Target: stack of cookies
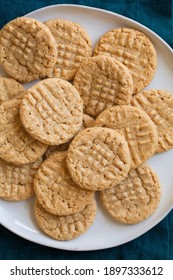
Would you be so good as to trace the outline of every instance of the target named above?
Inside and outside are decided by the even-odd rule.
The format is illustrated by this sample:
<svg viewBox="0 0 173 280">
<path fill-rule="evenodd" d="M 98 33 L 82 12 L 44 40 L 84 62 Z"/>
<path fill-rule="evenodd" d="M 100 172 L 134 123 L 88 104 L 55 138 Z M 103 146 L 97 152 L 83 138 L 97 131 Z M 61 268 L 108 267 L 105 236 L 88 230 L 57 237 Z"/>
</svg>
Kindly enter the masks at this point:
<svg viewBox="0 0 173 280">
<path fill-rule="evenodd" d="M 95 192 L 99 192 L 99 197 L 105 211 L 117 222 L 128 224 L 139 223 L 151 215 L 157 209 L 161 195 L 159 179 L 153 170 L 145 162 L 156 153 L 165 151 L 173 147 L 173 95 L 164 90 L 143 90 L 152 80 L 157 68 L 157 55 L 154 47 L 150 40 L 142 32 L 128 28 L 120 28 L 109 31 L 101 37 L 92 55 L 92 44 L 87 32 L 78 24 L 63 19 L 53 19 L 43 23 L 31 18 L 21 17 L 10 22 L 2 28 L 0 42 L 0 61 L 9 78 L 0 77 L 0 198 L 17 201 L 29 198 L 35 194 L 34 214 L 39 227 L 46 234 L 58 240 L 71 240 L 84 233 L 93 224 L 96 214 Z M 26 91 L 20 83 L 33 81 L 42 78 Z"/>
</svg>

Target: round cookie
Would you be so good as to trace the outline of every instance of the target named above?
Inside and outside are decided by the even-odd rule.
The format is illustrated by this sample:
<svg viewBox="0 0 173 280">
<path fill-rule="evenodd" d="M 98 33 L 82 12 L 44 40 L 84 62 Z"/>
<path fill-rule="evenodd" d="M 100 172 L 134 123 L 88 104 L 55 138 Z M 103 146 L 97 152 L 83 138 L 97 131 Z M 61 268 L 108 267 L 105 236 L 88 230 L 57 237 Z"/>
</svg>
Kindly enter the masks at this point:
<svg viewBox="0 0 173 280">
<path fill-rule="evenodd" d="M 6 200 L 15 201 L 19 201 L 27 199 L 34 195 L 33 180 L 36 172 L 40 165 L 42 161 L 42 159 L 40 159 L 33 163 L 25 165 L 20 166 L 16 166 L 8 163 L 0 159 L 0 198 L 2 198 Z"/>
<path fill-rule="evenodd" d="M 155 49 L 152 43 L 146 35 L 139 31 L 134 29 L 126 28 L 118 28 L 109 31 L 102 36 L 99 41 L 94 51 L 94 55 L 107 55 L 117 59 L 118 60 L 128 67 L 132 75 L 134 86 L 133 92 L 136 93 L 140 91 L 150 83 L 153 78 L 157 68 L 157 54 Z"/>
<path fill-rule="evenodd" d="M 21 93 L 25 91 L 24 87 L 18 82 L 11 78 L 4 77 L 0 77 L 0 104 L 7 101 L 15 98 L 18 97 Z"/>
<path fill-rule="evenodd" d="M 68 149 L 67 154 L 67 166 L 69 171 L 72 178 L 80 187 L 92 190 L 100 190 L 112 187 L 116 185 L 126 177 L 129 171 L 130 167 L 130 155 L 127 143 L 122 135 L 114 130 L 107 128 L 96 127 L 92 128 L 88 128 L 79 133 L 73 140 Z"/>
<path fill-rule="evenodd" d="M 70 143 L 71 143 L 71 140 L 67 142 L 67 143 L 59 145 L 55 145 L 49 146 L 47 150 L 44 155 L 44 157 L 45 159 L 54 152 L 57 151 L 67 151 Z M 94 119 L 88 115 L 87 114 L 83 114 L 83 120 L 81 130 L 86 129 L 84 128 L 91 127 L 93 125 L 94 121 Z"/>
<path fill-rule="evenodd" d="M 34 181 L 34 187 L 36 196 L 41 206 L 50 213 L 57 215 L 69 215 L 80 211 L 85 208 L 86 205 L 90 203 L 94 196 L 94 192 L 79 188 L 73 181 L 71 178 L 66 165 L 66 152 L 56 152 L 49 156 L 47 160 L 43 162 L 43 163 L 36 174 Z"/>
<path fill-rule="evenodd" d="M 34 212 L 36 220 L 38 224 L 38 225 L 43 232 L 49 236 L 57 240 L 71 240 L 85 233 L 88 229 L 93 223 L 96 215 L 96 203 L 94 199 L 93 199 L 91 203 L 92 204 L 87 205 L 83 210 L 74 214 L 65 216 L 59 216 L 51 214 L 42 208 L 39 204 L 37 200 L 36 201 L 34 207 Z"/>
<path fill-rule="evenodd" d="M 22 100 L 20 108 L 20 115 L 22 123 L 28 133 L 36 139 L 41 142 L 50 145 L 58 145 L 63 144 L 69 141 L 80 130 L 82 123 L 83 110 L 83 106 L 82 101 L 79 94 L 75 88 L 68 82 L 61 79 L 55 78 L 49 78 L 39 82 L 30 88 L 25 96 Z"/>
<path fill-rule="evenodd" d="M 56 43 L 54 38 L 49 29 L 41 22 L 32 18 L 20 17 L 13 20 L 8 23 L 1 29 L 0 46 L 0 61 L 6 73 L 11 77 L 21 82 L 27 82 L 44 77 L 49 75 L 53 68 L 56 62 L 57 51 L 56 47 Z"/>
<path fill-rule="evenodd" d="M 17 99 L 14 99 L 3 103 L 0 107 L 0 158 L 1 158 L 8 162 L 19 165 L 23 164 L 27 164 L 35 161 L 41 157 L 45 153 L 47 146 L 39 142 L 31 137 L 24 129 L 20 120 L 19 110 L 20 106 L 21 100 Z"/>
<path fill-rule="evenodd" d="M 152 89 L 137 94 L 133 96 L 131 103 L 132 105 L 141 109 L 145 111 L 150 117 L 156 126 L 158 134 L 158 148 L 157 146 L 156 152 L 161 152 L 166 151 L 172 148 L 173 148 L 173 94 L 165 90 L 158 90 Z"/>
<path fill-rule="evenodd" d="M 122 105 L 130 103 L 133 90 L 133 82 L 131 74 L 125 65 L 118 61 L 110 57 L 106 56 L 96 56 L 89 59 L 82 63 L 78 71 L 75 76 L 74 81 L 74 85 L 79 92 L 83 100 L 84 104 L 84 111 L 91 116 L 96 117 L 99 113 L 105 109 L 114 105 Z"/>
<path fill-rule="evenodd" d="M 111 108 L 105 110 L 96 118 L 94 126 L 99 127 L 106 127 L 111 128 L 117 130 L 122 133 L 126 140 L 128 144 L 130 152 L 131 160 L 131 168 L 136 168 L 142 164 L 154 154 L 157 148 L 158 142 L 158 136 L 156 128 L 154 124 L 151 120 L 149 116 L 143 111 L 139 109 L 129 105 L 125 105 L 123 106 L 115 106 Z"/>
<path fill-rule="evenodd" d="M 70 81 L 73 79 L 81 63 L 88 57 L 92 56 L 92 48 L 91 41 L 87 33 L 80 25 L 73 22 L 67 20 L 57 19 L 53 19 L 45 22 L 45 24 L 50 30 L 54 37 L 56 41 L 57 51 L 57 59 L 53 71 L 48 77 L 55 77 Z"/>
<path fill-rule="evenodd" d="M 161 192 L 159 180 L 155 172 L 147 165 L 143 165 L 135 169 L 131 169 L 126 179 L 118 185 L 116 187 L 101 191 L 100 194 L 100 199 L 103 206 L 106 211 L 112 218 L 121 223 L 132 224 L 138 223 L 144 220 L 150 216 L 157 209 L 160 199 Z"/>
</svg>

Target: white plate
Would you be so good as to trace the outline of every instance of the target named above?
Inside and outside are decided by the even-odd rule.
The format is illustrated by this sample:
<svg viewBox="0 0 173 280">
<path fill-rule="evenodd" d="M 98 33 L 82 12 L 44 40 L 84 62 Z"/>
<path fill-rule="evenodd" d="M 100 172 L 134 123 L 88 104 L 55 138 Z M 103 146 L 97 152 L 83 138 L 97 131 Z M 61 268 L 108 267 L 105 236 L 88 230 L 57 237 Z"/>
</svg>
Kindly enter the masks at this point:
<svg viewBox="0 0 173 280">
<path fill-rule="evenodd" d="M 0 222 L 8 229 L 20 236 L 34 242 L 56 248 L 79 251 L 88 250 L 93 250 L 107 248 L 120 245 L 136 238 L 149 230 L 164 218 L 173 207 L 173 173 L 172 169 L 173 163 L 173 149 L 165 153 L 153 156 L 148 162 L 157 173 L 161 181 L 162 191 L 161 201 L 157 210 L 153 215 L 143 222 L 136 225 L 122 225 L 115 222 L 104 212 L 98 201 L 98 208 L 95 222 L 85 234 L 71 241 L 56 241 L 43 234 L 36 225 L 33 214 L 33 199 L 22 202 L 7 202 L 0 199 Z M 77 22 L 85 27 L 91 38 L 94 46 L 101 35 L 112 28 L 125 27 L 135 28 L 144 32 L 152 41 L 156 48 L 158 56 L 158 70 L 152 82 L 147 88 L 167 89 L 173 92 L 173 51 L 159 36 L 140 24 L 117 14 L 102 10 L 83 6 L 69 5 L 55 5 L 34 11 L 27 15 L 44 22 L 49 19 L 56 18 L 66 19 Z M 0 74 L 3 75 L 3 71 L 1 69 Z"/>
</svg>

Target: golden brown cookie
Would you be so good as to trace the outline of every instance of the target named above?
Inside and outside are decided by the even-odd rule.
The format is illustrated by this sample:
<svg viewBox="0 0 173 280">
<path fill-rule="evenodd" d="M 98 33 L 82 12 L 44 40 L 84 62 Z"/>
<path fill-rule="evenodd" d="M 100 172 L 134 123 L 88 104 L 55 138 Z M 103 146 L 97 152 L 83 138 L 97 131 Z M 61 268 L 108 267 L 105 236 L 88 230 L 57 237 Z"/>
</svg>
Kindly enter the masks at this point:
<svg viewBox="0 0 173 280">
<path fill-rule="evenodd" d="M 79 133 L 73 140 L 68 149 L 67 154 L 67 166 L 69 171 L 72 178 L 80 187 L 92 190 L 100 190 L 108 188 L 114 186 L 124 179 L 129 171 L 130 167 L 130 155 L 127 143 L 122 135 L 114 130 L 107 128 L 96 127 L 92 128 L 88 128 Z"/>
<path fill-rule="evenodd" d="M 0 61 L 6 73 L 11 77 L 21 82 L 27 82 L 44 77 L 50 74 L 56 62 L 57 51 L 56 47 L 56 43 L 54 38 L 49 29 L 41 22 L 32 18 L 20 17 L 13 20 L 8 23 L 1 29 L 0 44 Z"/>
<path fill-rule="evenodd" d="M 35 217 L 38 224 L 38 225 L 43 232 L 49 236 L 57 240 L 71 240 L 85 233 L 88 229 L 93 223 L 96 215 L 96 203 L 94 199 L 93 199 L 91 203 L 92 204 L 87 205 L 83 210 L 74 214 L 65 216 L 59 216 L 51 214 L 42 208 L 38 202 L 38 201 L 35 202 L 34 211 Z"/>
<path fill-rule="evenodd" d="M 19 96 L 25 90 L 23 86 L 18 82 L 11 78 L 4 77 L 0 77 L 0 104 L 7 101 L 15 98 Z"/>
<path fill-rule="evenodd" d="M 157 68 L 157 54 L 155 49 L 152 43 L 146 35 L 139 31 L 134 29 L 126 28 L 118 28 L 109 31 L 102 36 L 99 41 L 94 51 L 94 55 L 107 55 L 117 59 L 118 60 L 128 67 L 132 75 L 134 86 L 133 92 L 136 93 L 140 91 L 150 83 L 153 78 Z"/>
<path fill-rule="evenodd" d="M 59 145 L 68 142 L 80 129 L 82 124 L 83 108 L 83 104 L 79 94 L 75 88 L 68 82 L 61 79 L 55 78 L 50 78 L 39 82 L 30 88 L 25 96 L 22 100 L 20 108 L 20 115 L 22 123 L 29 134 L 39 141 L 46 144 L 51 145 Z"/>
<path fill-rule="evenodd" d="M 147 165 L 143 165 L 135 169 L 130 170 L 128 176 L 125 180 L 115 187 L 100 192 L 100 198 L 103 206 L 106 211 L 111 217 L 117 221 L 122 223 L 131 224 L 138 223 L 149 217 L 157 209 L 160 199 L 161 192 L 159 180 L 155 172 Z"/>
<path fill-rule="evenodd" d="M 150 117 L 156 126 L 158 134 L 158 146 L 156 150 L 156 152 L 162 152 L 171 149 L 173 146 L 173 94 L 165 90 L 159 90 L 151 89 L 134 95 L 131 103 L 132 105 L 141 109 L 145 111 Z"/>
<path fill-rule="evenodd" d="M 84 209 L 86 205 L 90 203 L 94 196 L 94 192 L 79 188 L 73 181 L 71 178 L 66 165 L 66 152 L 56 152 L 49 156 L 47 160 L 43 162 L 43 163 L 36 174 L 34 182 L 34 187 L 36 196 L 40 204 L 44 209 L 53 214 L 58 215 L 69 215 L 80 211 Z"/>
<path fill-rule="evenodd" d="M 53 19 L 45 22 L 45 24 L 50 30 L 54 37 L 56 41 L 57 51 L 57 58 L 56 63 L 52 72 L 48 77 L 55 77 L 64 79 L 69 81 L 73 79 L 80 65 L 86 58 L 91 56 L 92 50 L 91 41 L 87 33 L 80 25 L 70 21 L 61 19 Z"/>
<path fill-rule="evenodd" d="M 105 109 L 114 105 L 122 105 L 130 103 L 133 90 L 133 82 L 131 74 L 125 65 L 118 61 L 110 57 L 106 56 L 97 56 L 89 59 L 82 63 L 78 71 L 75 76 L 74 81 L 74 85 L 79 92 L 83 100 L 84 104 L 84 111 L 91 116 L 96 117 L 99 113 Z"/>
<path fill-rule="evenodd" d="M 158 142 L 158 136 L 157 132 L 156 127 L 147 114 L 143 111 L 139 109 L 129 105 L 122 106 L 115 106 L 111 108 L 105 110 L 96 118 L 94 126 L 99 127 L 106 127 L 111 128 L 117 130 L 122 133 L 126 140 L 128 144 L 130 152 L 131 160 L 131 168 L 136 168 L 142 164 L 154 154 L 157 148 Z"/>
<path fill-rule="evenodd" d="M 19 110 L 20 106 L 21 100 L 18 99 L 14 99 L 3 103 L 0 107 L 0 157 L 6 161 L 11 163 L 20 165 L 23 164 L 27 164 L 35 161 L 41 157 L 45 153 L 47 146 L 39 142 L 31 137 L 24 129 L 20 120 Z"/>
<path fill-rule="evenodd" d="M 36 172 L 40 165 L 42 161 L 42 159 L 40 159 L 33 163 L 25 165 L 20 166 L 16 166 L 8 163 L 1 159 L 0 160 L 0 198 L 2 198 L 6 200 L 14 201 L 18 201 L 27 199 L 34 195 L 33 180 Z"/>
</svg>

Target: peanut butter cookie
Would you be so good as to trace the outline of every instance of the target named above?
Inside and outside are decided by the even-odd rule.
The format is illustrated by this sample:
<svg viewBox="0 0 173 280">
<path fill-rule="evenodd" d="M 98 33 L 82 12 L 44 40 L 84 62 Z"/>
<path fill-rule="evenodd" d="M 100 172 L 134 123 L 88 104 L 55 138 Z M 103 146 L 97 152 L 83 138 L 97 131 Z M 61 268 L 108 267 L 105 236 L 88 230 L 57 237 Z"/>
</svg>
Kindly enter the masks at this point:
<svg viewBox="0 0 173 280">
<path fill-rule="evenodd" d="M 102 36 L 99 41 L 94 51 L 94 55 L 107 55 L 112 57 L 123 63 L 131 72 L 134 84 L 133 93 L 136 93 L 140 91 L 150 83 L 153 78 L 157 68 L 157 54 L 155 49 L 151 41 L 146 35 L 139 31 L 134 29 L 128 28 L 118 28 L 109 31 Z"/>
<path fill-rule="evenodd" d="M 87 33 L 80 25 L 70 21 L 61 19 L 53 19 L 45 22 L 45 24 L 50 30 L 54 37 L 56 41 L 57 51 L 57 58 L 56 63 L 52 72 L 48 77 L 55 77 L 70 81 L 73 79 L 80 65 L 86 58 L 91 56 L 92 50 L 91 41 Z"/>
<path fill-rule="evenodd" d="M 127 142 L 121 134 L 112 129 L 97 127 L 92 128 L 88 128 L 79 133 L 73 140 L 70 145 L 67 152 L 67 166 L 69 171 L 72 178 L 80 187 L 92 190 L 100 190 L 114 186 L 126 177 L 129 171 L 130 167 L 130 155 Z"/>
<path fill-rule="evenodd" d="M 36 174 L 34 182 L 34 187 L 37 198 L 40 205 L 49 212 L 56 215 L 69 215 L 80 211 L 85 208 L 86 205 L 90 203 L 94 196 L 94 192 L 80 188 L 75 184 L 71 178 L 66 165 L 66 152 L 56 152 L 49 156 L 47 160 L 43 162 L 43 163 Z"/>
<path fill-rule="evenodd" d="M 119 131 L 125 138 L 128 144 L 130 152 L 131 160 L 131 168 L 136 168 L 142 164 L 154 154 L 157 148 L 158 142 L 158 136 L 156 127 L 148 115 L 144 111 L 129 105 L 125 105 L 123 106 L 115 106 L 111 108 L 105 110 L 96 118 L 94 126 L 99 127 L 106 127 L 114 129 Z"/>
<path fill-rule="evenodd" d="M 38 225 L 43 232 L 49 236 L 57 240 L 71 240 L 85 233 L 88 229 L 93 223 L 96 215 L 96 203 L 94 199 L 93 199 L 91 203 L 88 205 L 81 211 L 74 214 L 69 215 L 65 216 L 59 216 L 51 214 L 42 208 L 38 202 L 37 200 L 35 203 L 34 211 L 36 220 L 37 221 Z"/>
<path fill-rule="evenodd" d="M 131 104 L 134 106 L 139 108 L 143 110 L 149 115 L 153 122 L 156 126 L 158 134 L 158 146 L 156 150 L 156 152 L 162 152 L 170 149 L 173 148 L 173 94 L 165 90 L 156 90 L 152 89 L 137 94 L 133 96 Z"/>
<path fill-rule="evenodd" d="M 3 67 L 5 72 L 11 77 L 21 82 L 27 82 L 48 76 L 52 70 L 56 62 L 57 52 L 56 46 L 56 42 L 53 36 L 48 28 L 41 22 L 32 18 L 20 17 L 13 20 L 8 23 L 1 29 L 0 44 L 0 62 Z"/>
<path fill-rule="evenodd" d="M 150 215 L 154 213 L 158 206 L 160 199 L 161 192 L 159 180 L 155 172 L 147 165 L 142 165 L 136 169 L 132 169 L 129 173 L 127 178 L 118 185 L 116 187 L 101 191 L 100 194 L 100 198 L 104 208 L 109 215 L 114 219 L 119 222 L 123 223 L 130 224 L 138 223 L 149 217 Z"/>
<path fill-rule="evenodd" d="M 133 82 L 131 74 L 126 66 L 120 62 L 110 57 L 106 56 L 97 56 L 89 59 L 82 63 L 78 71 L 75 76 L 74 81 L 74 85 L 79 92 L 83 100 L 84 104 L 84 111 L 91 116 L 96 117 L 99 113 L 105 109 L 114 105 L 122 105 L 130 103 L 133 90 Z"/>
<path fill-rule="evenodd" d="M 39 82 L 30 88 L 27 93 L 22 100 L 20 108 L 20 115 L 22 123 L 29 134 L 39 141 L 48 145 L 58 145 L 63 144 L 67 142 L 74 137 L 74 136 L 80 129 L 82 125 L 83 111 L 83 104 L 79 94 L 75 88 L 68 82 L 61 79 L 55 78 L 49 78 Z"/>
</svg>

